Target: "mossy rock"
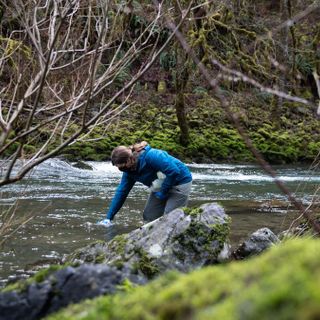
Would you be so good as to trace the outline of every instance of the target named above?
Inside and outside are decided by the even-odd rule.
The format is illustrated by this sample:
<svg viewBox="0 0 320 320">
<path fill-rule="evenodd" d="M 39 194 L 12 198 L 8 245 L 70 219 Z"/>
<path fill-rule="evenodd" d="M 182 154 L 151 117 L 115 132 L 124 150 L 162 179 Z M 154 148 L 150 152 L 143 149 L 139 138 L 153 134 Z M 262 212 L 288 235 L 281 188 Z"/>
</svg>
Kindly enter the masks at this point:
<svg viewBox="0 0 320 320">
<path fill-rule="evenodd" d="M 3 292 L 14 291 L 21 292 L 25 290 L 33 283 L 40 283 L 46 279 L 50 278 L 50 275 L 56 272 L 57 271 L 67 267 L 67 265 L 53 265 L 51 266 L 38 271 L 35 275 L 25 280 L 20 280 L 14 283 L 10 284 L 9 284 L 0 291 Z M 51 280 L 54 281 L 54 279 Z"/>
<path fill-rule="evenodd" d="M 64 262 L 74 265 L 86 263 L 99 264 L 103 263 L 145 278 L 150 279 L 169 270 L 177 270 L 185 272 L 205 265 L 218 263 L 230 256 L 230 251 L 228 238 L 231 219 L 225 213 L 222 207 L 215 203 L 203 204 L 200 208 L 186 209 L 177 209 L 127 234 L 117 236 L 109 242 L 97 242 L 77 250 L 66 258 Z"/>
<path fill-rule="evenodd" d="M 250 260 L 239 262 L 234 262 L 227 265 L 209 267 L 195 271 L 187 275 L 182 275 L 175 273 L 170 273 L 143 287 L 134 288 L 131 292 L 112 296 L 102 297 L 72 306 L 48 318 L 52 320 L 95 319 L 182 319 L 280 319 L 318 319 L 320 315 L 320 292 L 319 288 L 320 276 L 320 241 L 308 239 L 294 239 L 275 247 L 266 253 Z"/>
</svg>

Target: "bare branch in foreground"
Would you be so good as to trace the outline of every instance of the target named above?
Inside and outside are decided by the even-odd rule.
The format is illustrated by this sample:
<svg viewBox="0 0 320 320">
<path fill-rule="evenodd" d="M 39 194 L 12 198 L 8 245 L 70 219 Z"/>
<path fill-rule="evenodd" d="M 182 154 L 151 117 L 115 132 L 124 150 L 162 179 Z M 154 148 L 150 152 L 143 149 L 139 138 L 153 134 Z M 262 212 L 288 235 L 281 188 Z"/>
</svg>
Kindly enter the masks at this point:
<svg viewBox="0 0 320 320">
<path fill-rule="evenodd" d="M 255 147 L 243 128 L 236 114 L 232 111 L 219 86 L 218 80 L 213 78 L 210 74 L 210 72 L 198 58 L 192 49 L 188 44 L 183 34 L 177 29 L 175 24 L 170 20 L 167 19 L 167 24 L 170 29 L 175 33 L 176 37 L 185 51 L 189 54 L 192 59 L 197 66 L 199 70 L 214 91 L 224 109 L 226 110 L 228 116 L 243 139 L 246 145 L 262 168 L 273 178 L 275 183 L 278 187 L 288 198 L 288 199 L 293 205 L 306 219 L 312 228 L 314 229 L 317 234 L 320 234 L 320 227 L 314 218 L 298 199 L 297 200 L 294 196 L 282 181 L 278 177 L 276 173 L 269 163 L 265 161 L 259 151 Z"/>
<path fill-rule="evenodd" d="M 110 2 L 87 6 L 85 0 L 76 0 L 64 3 L 49 0 L 41 7 L 29 2 L 21 16 L 20 22 L 23 27 L 18 33 L 29 40 L 29 47 L 19 42 L 19 48 L 23 48 L 32 54 L 31 47 L 35 48 L 30 64 L 22 66 L 18 71 L 19 75 L 24 74 L 25 91 L 18 94 L 10 94 L 18 91 L 18 74 L 12 76 L 12 80 L 5 89 L 6 99 L 12 107 L 6 109 L 6 118 L 0 117 L 0 124 L 3 130 L 0 134 L 0 157 L 14 146 L 18 146 L 10 160 L 1 163 L 4 173 L 0 180 L 0 186 L 20 180 L 34 167 L 47 159 L 56 155 L 64 148 L 81 138 L 81 135 L 100 126 L 106 126 L 129 105 L 128 100 L 136 83 L 149 69 L 173 38 L 174 34 L 169 35 L 159 48 L 157 28 L 163 13 L 161 4 L 154 12 L 153 18 L 129 43 L 124 41 L 125 27 L 125 13 L 122 6 L 118 6 L 114 16 L 110 14 L 110 10 L 114 10 Z M 136 73 L 119 86 L 117 81 L 129 66 L 138 60 L 143 52 L 148 58 L 142 61 Z M 38 150 L 28 154 L 25 149 L 29 142 L 40 136 L 45 131 L 47 138 L 38 145 Z M 77 27 L 81 25 L 84 16 L 86 23 L 80 38 L 76 35 Z M 16 0 L 11 11 L 18 10 L 20 2 Z M 70 134 L 70 126 L 77 123 L 77 130 Z M 1 103 L 0 115 L 3 115 L 4 100 L 0 99 Z M 3 55 L 2 62 L 8 63 L 9 56 Z M 22 155 L 26 160 L 17 165 L 18 160 Z M 53 4 L 54 11 L 47 9 Z M 62 81 L 56 81 L 62 75 Z M 27 122 L 19 120 L 28 118 Z M 118 28 L 124 28 L 120 33 Z M 82 118 L 81 124 L 77 119 Z M 183 24 L 183 18 L 179 24 Z"/>
<path fill-rule="evenodd" d="M 316 84 L 318 93 L 319 101 L 318 100 L 317 116 L 319 116 L 320 118 L 320 83 L 319 76 L 315 70 L 313 73 L 313 74 Z"/>
</svg>

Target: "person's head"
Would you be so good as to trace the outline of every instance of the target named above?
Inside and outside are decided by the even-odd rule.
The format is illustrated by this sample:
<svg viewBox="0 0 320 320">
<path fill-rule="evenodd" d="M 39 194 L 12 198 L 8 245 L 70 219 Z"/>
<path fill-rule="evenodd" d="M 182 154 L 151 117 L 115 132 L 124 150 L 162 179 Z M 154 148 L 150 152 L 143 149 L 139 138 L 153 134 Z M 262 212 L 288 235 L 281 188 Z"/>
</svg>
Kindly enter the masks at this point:
<svg viewBox="0 0 320 320">
<path fill-rule="evenodd" d="M 111 155 L 111 159 L 112 165 L 116 166 L 120 171 L 125 172 L 131 171 L 135 170 L 136 166 L 136 157 L 133 152 L 131 148 L 124 146 L 118 146 L 112 151 Z"/>
<path fill-rule="evenodd" d="M 127 172 L 133 171 L 136 169 L 139 155 L 144 149 L 148 144 L 145 140 L 135 144 L 129 147 L 123 146 L 119 146 L 114 149 L 111 154 L 111 161 L 114 166 L 117 166 L 120 171 Z"/>
</svg>

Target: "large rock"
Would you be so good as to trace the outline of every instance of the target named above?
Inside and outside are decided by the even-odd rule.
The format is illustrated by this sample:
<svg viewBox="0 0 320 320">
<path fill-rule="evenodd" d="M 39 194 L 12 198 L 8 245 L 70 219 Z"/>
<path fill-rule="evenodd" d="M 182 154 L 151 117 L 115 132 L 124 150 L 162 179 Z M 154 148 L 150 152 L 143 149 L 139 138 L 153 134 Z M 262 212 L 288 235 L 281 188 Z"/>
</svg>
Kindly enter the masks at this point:
<svg viewBox="0 0 320 320">
<path fill-rule="evenodd" d="M 20 319 L 29 320 L 38 319 L 61 308 L 84 299 L 106 294 L 114 293 L 118 286 L 128 279 L 135 284 L 143 284 L 149 279 L 158 274 L 172 269 L 184 272 L 228 258 L 230 253 L 228 238 L 230 218 L 225 214 L 223 208 L 216 204 L 205 204 L 199 208 L 191 210 L 178 209 L 126 235 L 118 236 L 109 243 L 103 242 L 96 243 L 79 250 L 66 259 L 68 267 L 61 266 L 62 270 L 40 274 L 36 274 L 32 283 L 31 279 L 15 287 L 0 293 L 0 320 L 16 320 Z"/>
<path fill-rule="evenodd" d="M 2 292 L 0 294 L 0 320 L 18 320 L 22 319 L 26 320 L 39 319 L 71 303 L 75 303 L 87 298 L 92 298 L 104 294 L 114 293 L 118 286 L 124 282 L 124 275 L 119 271 L 109 266 L 103 265 L 91 265 L 85 264 L 77 268 L 66 267 L 49 275 L 43 282 L 35 282 L 15 290 Z"/>
<path fill-rule="evenodd" d="M 148 278 L 152 278 L 155 275 L 172 269 L 184 272 L 206 265 L 216 263 L 229 257 L 230 253 L 230 248 L 228 239 L 230 219 L 225 213 L 222 207 L 215 203 L 211 203 L 192 210 L 188 209 L 177 209 L 166 215 L 126 235 L 118 236 L 108 243 L 100 243 L 94 244 L 79 250 L 67 258 L 66 262 L 73 264 L 81 264 L 86 262 L 99 263 L 105 263 L 117 267 L 130 273 L 143 275 Z"/>
<path fill-rule="evenodd" d="M 296 320 L 312 320 L 319 319 L 320 313 L 320 294 L 319 290 L 320 276 L 320 239 L 294 239 L 273 247 L 254 259 L 246 261 L 234 261 L 221 267 L 211 266 L 183 275 L 175 273 L 169 273 L 146 285 L 130 292 L 118 294 L 114 297 L 105 296 L 97 301 L 89 301 L 85 304 L 73 305 L 52 316 L 49 320 L 80 320 L 97 319 L 112 320 L 171 319 L 179 320 L 190 319 L 221 319 L 225 320 L 238 319 L 253 320 L 257 319 Z"/>
<path fill-rule="evenodd" d="M 250 256 L 259 254 L 271 246 L 279 241 L 278 237 L 268 228 L 261 228 L 256 231 L 250 235 L 249 239 L 240 244 L 240 245 L 233 253 L 234 257 L 239 260 Z"/>
</svg>

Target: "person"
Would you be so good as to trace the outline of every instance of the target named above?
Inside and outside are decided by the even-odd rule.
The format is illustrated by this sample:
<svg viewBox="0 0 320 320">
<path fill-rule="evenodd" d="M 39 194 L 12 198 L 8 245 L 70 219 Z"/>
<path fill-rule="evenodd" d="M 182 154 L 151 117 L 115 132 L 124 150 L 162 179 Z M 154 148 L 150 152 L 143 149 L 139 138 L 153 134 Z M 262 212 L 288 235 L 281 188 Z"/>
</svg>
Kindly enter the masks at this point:
<svg viewBox="0 0 320 320">
<path fill-rule="evenodd" d="M 120 184 L 117 188 L 108 211 L 105 219 L 98 223 L 106 226 L 112 225 L 112 221 L 124 203 L 131 189 L 137 181 L 149 187 L 150 193 L 143 212 L 143 218 L 145 222 L 153 221 L 163 215 L 170 212 L 176 208 L 186 206 L 188 201 L 192 183 L 192 177 L 191 173 L 186 165 L 178 159 L 170 155 L 165 151 L 159 149 L 151 148 L 147 142 L 144 141 L 131 147 L 121 146 L 116 147 L 112 152 L 111 157 L 111 163 L 123 172 Z"/>
</svg>

